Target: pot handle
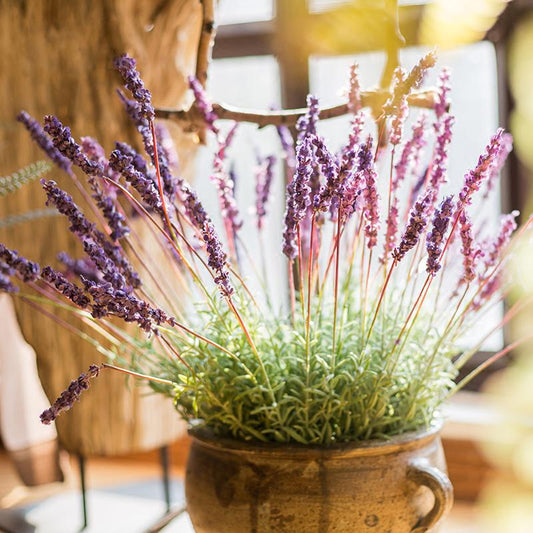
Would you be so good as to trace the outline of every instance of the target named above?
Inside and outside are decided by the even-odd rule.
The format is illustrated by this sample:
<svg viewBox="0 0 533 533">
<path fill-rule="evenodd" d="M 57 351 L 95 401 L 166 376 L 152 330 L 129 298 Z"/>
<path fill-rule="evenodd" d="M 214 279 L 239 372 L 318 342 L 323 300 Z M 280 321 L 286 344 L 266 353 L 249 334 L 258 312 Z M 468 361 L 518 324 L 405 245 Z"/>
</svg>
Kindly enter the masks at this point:
<svg viewBox="0 0 533 533">
<path fill-rule="evenodd" d="M 425 461 L 418 460 L 412 462 L 408 468 L 407 475 L 408 479 L 419 485 L 427 486 L 433 492 L 435 500 L 434 505 L 427 515 L 421 518 L 411 531 L 411 533 L 425 533 L 439 521 L 441 517 L 451 509 L 453 502 L 453 488 L 449 479 L 446 474 L 437 468 L 430 465 Z"/>
</svg>

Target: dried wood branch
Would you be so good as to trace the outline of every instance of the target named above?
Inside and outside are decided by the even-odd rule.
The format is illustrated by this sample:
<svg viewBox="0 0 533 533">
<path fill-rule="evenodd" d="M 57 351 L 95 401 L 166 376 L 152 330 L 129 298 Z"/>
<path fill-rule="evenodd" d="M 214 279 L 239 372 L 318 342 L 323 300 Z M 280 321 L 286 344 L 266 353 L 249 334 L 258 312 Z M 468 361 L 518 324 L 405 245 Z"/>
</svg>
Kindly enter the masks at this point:
<svg viewBox="0 0 533 533">
<path fill-rule="evenodd" d="M 219 103 L 213 103 L 213 110 L 220 119 L 228 119 L 243 122 L 255 123 L 260 127 L 271 125 L 278 126 L 283 125 L 294 126 L 299 118 L 307 112 L 306 108 L 283 110 L 248 110 Z M 156 108 L 156 117 L 173 120 L 179 123 L 188 131 L 195 131 L 202 130 L 204 125 L 202 116 L 194 104 L 187 110 L 181 110 L 166 108 Z M 361 92 L 362 106 L 370 108 L 376 117 L 380 115 L 382 106 L 391 94 L 386 90 L 377 89 Z M 414 92 L 408 96 L 408 102 L 410 106 L 430 109 L 434 107 L 437 90 L 429 89 L 424 91 Z M 320 119 L 329 119 L 349 114 L 348 102 L 320 110 Z"/>
</svg>

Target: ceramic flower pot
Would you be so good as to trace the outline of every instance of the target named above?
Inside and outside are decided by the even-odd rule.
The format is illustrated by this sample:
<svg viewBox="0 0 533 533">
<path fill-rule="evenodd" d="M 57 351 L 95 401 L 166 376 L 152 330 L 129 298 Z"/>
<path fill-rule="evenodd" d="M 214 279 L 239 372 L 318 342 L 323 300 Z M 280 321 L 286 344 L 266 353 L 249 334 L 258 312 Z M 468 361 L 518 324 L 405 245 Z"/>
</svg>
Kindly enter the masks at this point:
<svg viewBox="0 0 533 533">
<path fill-rule="evenodd" d="M 280 445 L 252 444 L 213 437 L 205 432 L 191 429 L 192 443 L 186 474 L 186 494 L 188 510 L 196 533 L 256 533 L 271 532 L 310 533 L 342 532 L 359 533 L 417 533 L 438 531 L 440 519 L 450 511 L 453 500 L 453 490 L 448 478 L 438 425 L 426 431 L 404 435 L 389 441 L 339 445 L 327 448 Z"/>
</svg>

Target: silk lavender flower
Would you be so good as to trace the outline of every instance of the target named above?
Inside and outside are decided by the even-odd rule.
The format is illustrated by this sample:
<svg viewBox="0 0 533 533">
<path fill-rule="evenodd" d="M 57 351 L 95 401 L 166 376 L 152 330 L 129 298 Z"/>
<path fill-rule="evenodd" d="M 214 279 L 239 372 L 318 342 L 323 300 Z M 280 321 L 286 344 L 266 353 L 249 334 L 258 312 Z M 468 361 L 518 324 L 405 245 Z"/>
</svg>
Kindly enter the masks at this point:
<svg viewBox="0 0 533 533">
<path fill-rule="evenodd" d="M 285 226 L 283 236 L 283 253 L 290 259 L 294 259 L 297 254 L 297 248 L 296 241 L 298 224 L 303 220 L 306 215 L 308 207 L 311 205 L 309 181 L 313 170 L 313 157 L 311 139 L 307 137 L 297 145 L 297 159 L 298 165 L 294 176 L 292 180 L 287 186 L 287 196 L 285 216 Z"/>
<path fill-rule="evenodd" d="M 509 243 L 512 235 L 517 227 L 516 218 L 520 213 L 516 209 L 510 213 L 501 216 L 499 233 L 493 242 L 483 247 L 487 252 L 484 261 L 484 268 L 486 272 L 495 266 L 503 251 Z"/>
<path fill-rule="evenodd" d="M 402 68 L 398 67 L 394 72 L 393 79 L 393 91 L 389 100 L 384 107 L 387 111 L 386 114 L 392 119 L 391 122 L 390 143 L 394 146 L 399 144 L 403 135 L 403 127 L 408 114 L 407 95 L 404 85 L 405 85 L 406 73 Z"/>
<path fill-rule="evenodd" d="M 140 172 L 135 169 L 132 162 L 134 160 L 120 151 L 120 149 L 115 149 L 110 155 L 109 164 L 111 168 L 122 175 L 126 180 L 140 195 L 143 201 L 148 208 L 155 210 L 158 214 L 163 215 L 162 203 L 158 192 L 153 181 L 148 178 Z"/>
<path fill-rule="evenodd" d="M 6 265 L 20 276 L 24 282 L 32 282 L 37 280 L 40 272 L 40 268 L 38 263 L 29 260 L 19 255 L 17 251 L 7 248 L 4 244 L 0 243 L 0 260 Z M 3 271 L 7 273 L 7 270 Z"/>
<path fill-rule="evenodd" d="M 442 252 L 444 239 L 446 234 L 453 211 L 453 196 L 449 195 L 441 203 L 439 207 L 434 213 L 432 229 L 427 238 L 426 245 L 428 256 L 426 264 L 426 271 L 434 277 L 441 267 L 439 260 Z"/>
<path fill-rule="evenodd" d="M 493 189 L 499 175 L 506 161 L 509 154 L 513 148 L 513 139 L 512 135 L 508 133 L 503 133 L 501 140 L 501 147 L 495 162 L 492 167 L 486 182 L 486 189 L 483 195 L 483 199 L 487 198 Z"/>
<path fill-rule="evenodd" d="M 59 152 L 49 137 L 39 123 L 25 111 L 21 111 L 17 117 L 17 120 L 23 124 L 29 132 L 31 137 L 58 167 L 70 174 L 71 172 L 71 162 Z"/>
<path fill-rule="evenodd" d="M 115 67 L 122 77 L 125 86 L 131 93 L 140 106 L 140 114 L 150 122 L 154 120 L 155 114 L 151 101 L 151 95 L 149 90 L 145 86 L 136 67 L 136 60 L 126 54 L 124 54 L 115 59 L 114 64 Z"/>
<path fill-rule="evenodd" d="M 339 203 L 338 191 L 340 175 L 338 165 L 333 155 L 327 148 L 323 139 L 316 136 L 310 136 L 310 138 L 315 150 L 316 161 L 320 168 L 325 179 L 325 182 L 318 193 L 313 197 L 313 207 L 314 211 L 318 211 L 327 212 L 331 207 L 335 211 Z"/>
<path fill-rule="evenodd" d="M 0 292 L 10 293 L 13 294 L 19 292 L 19 288 L 15 285 L 13 283 L 10 278 L 15 274 L 15 270 L 2 260 L 0 260 Z"/>
<path fill-rule="evenodd" d="M 293 178 L 296 167 L 296 155 L 294 145 L 294 140 L 290 131 L 286 126 L 278 126 L 277 130 L 281 145 L 283 153 L 283 157 L 285 161 L 286 175 L 287 182 L 290 182 Z"/>
<path fill-rule="evenodd" d="M 88 296 L 84 294 L 84 290 L 66 279 L 64 275 L 56 271 L 51 266 L 47 266 L 42 269 L 41 275 L 41 279 L 53 286 L 56 290 L 81 308 L 87 308 L 90 302 Z"/>
<path fill-rule="evenodd" d="M 101 367 L 96 365 L 91 365 L 89 368 L 87 373 L 82 373 L 77 379 L 72 381 L 69 386 L 55 401 L 52 406 L 41 413 L 40 419 L 43 424 L 49 424 L 55 420 L 63 411 L 67 411 L 73 406 L 75 402 L 79 400 L 82 393 L 89 388 L 90 380 L 98 376 L 100 371 Z"/>
<path fill-rule="evenodd" d="M 442 184 L 446 183 L 447 177 L 448 146 L 451 141 L 451 129 L 455 120 L 453 115 L 445 114 L 438 124 L 438 134 L 435 146 L 435 153 L 433 161 L 431 165 L 430 174 L 428 181 L 433 194 L 433 202 L 434 204 L 437 200 Z"/>
<path fill-rule="evenodd" d="M 461 251 L 463 258 L 463 274 L 460 282 L 468 284 L 474 280 L 476 276 L 476 268 L 480 258 L 484 255 L 483 251 L 475 244 L 472 232 L 472 226 L 470 218 L 463 208 L 459 217 L 461 244 L 462 242 Z"/>
<path fill-rule="evenodd" d="M 435 103 L 434 109 L 437 119 L 437 120 L 434 126 L 437 131 L 439 121 L 444 114 L 448 112 L 449 107 L 450 103 L 449 98 L 449 94 L 451 89 L 450 84 L 450 73 L 448 68 L 444 67 L 439 74 L 439 78 L 437 86 L 437 99 Z"/>
<path fill-rule="evenodd" d="M 365 185 L 362 193 L 364 201 L 364 215 L 367 222 L 365 226 L 365 234 L 367 241 L 367 247 L 370 249 L 377 245 L 377 237 L 379 229 L 379 197 L 376 186 L 376 182 L 377 174 L 374 166 L 373 159 L 372 138 L 369 136 L 366 143 L 361 146 L 359 153 L 360 166 Z"/>
<path fill-rule="evenodd" d="M 213 107 L 207 96 L 205 91 L 198 79 L 193 76 L 189 76 L 188 81 L 189 81 L 189 85 L 194 95 L 196 107 L 202 116 L 203 120 L 210 130 L 216 134 L 218 134 L 219 130 L 215 123 L 219 119 L 213 109 Z"/>
<path fill-rule="evenodd" d="M 271 155 L 264 158 L 259 158 L 258 165 L 255 173 L 256 183 L 256 213 L 257 227 L 259 231 L 262 230 L 264 219 L 267 213 L 266 207 L 269 199 L 271 186 L 274 174 L 274 166 L 276 162 L 275 156 Z"/>
<path fill-rule="evenodd" d="M 298 141 L 302 141 L 308 135 L 317 135 L 317 125 L 320 111 L 319 108 L 319 101 L 317 97 L 312 95 L 307 95 L 307 112 L 298 119 L 296 126 L 298 133 Z"/>
<path fill-rule="evenodd" d="M 431 192 L 429 191 L 423 196 L 418 198 L 418 199 L 410 211 L 409 220 L 405 231 L 397 247 L 393 250 L 392 255 L 396 262 L 401 261 L 408 251 L 409 251 L 418 243 L 420 236 L 427 224 L 428 211 L 432 203 Z"/>
<path fill-rule="evenodd" d="M 500 151 L 503 133 L 503 129 L 500 128 L 491 139 L 484 152 L 479 158 L 476 167 L 465 175 L 463 188 L 459 194 L 458 208 L 462 209 L 471 204 L 471 198 L 474 192 L 478 190 L 483 182 L 488 176 L 493 166 L 496 162 Z"/>
</svg>

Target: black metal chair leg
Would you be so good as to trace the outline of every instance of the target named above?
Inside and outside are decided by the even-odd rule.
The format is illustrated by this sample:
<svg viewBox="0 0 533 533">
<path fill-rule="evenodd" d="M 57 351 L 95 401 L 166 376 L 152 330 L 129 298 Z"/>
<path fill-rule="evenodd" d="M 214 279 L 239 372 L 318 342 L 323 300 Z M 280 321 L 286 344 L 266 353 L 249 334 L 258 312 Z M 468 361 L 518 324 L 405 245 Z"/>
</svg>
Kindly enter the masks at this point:
<svg viewBox="0 0 533 533">
<path fill-rule="evenodd" d="M 160 459 L 162 470 L 162 477 L 164 494 L 166 509 L 166 513 L 169 513 L 171 508 L 170 493 L 170 486 L 169 463 L 169 447 L 165 445 L 160 448 Z"/>
<path fill-rule="evenodd" d="M 81 530 L 87 529 L 88 524 L 88 515 L 87 511 L 86 490 L 85 465 L 85 457 L 79 453 L 78 457 L 79 469 L 81 490 L 82 502 L 83 524 Z"/>
</svg>

